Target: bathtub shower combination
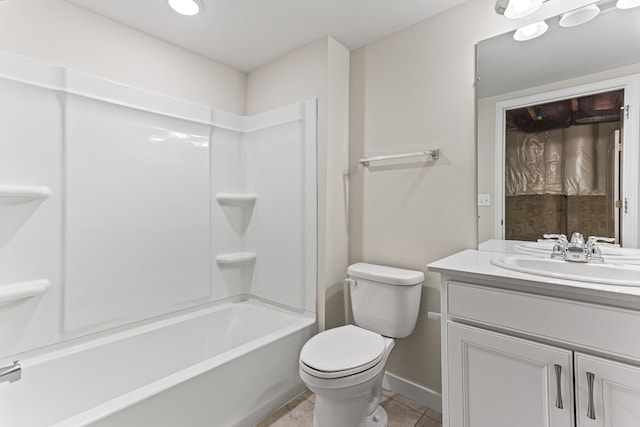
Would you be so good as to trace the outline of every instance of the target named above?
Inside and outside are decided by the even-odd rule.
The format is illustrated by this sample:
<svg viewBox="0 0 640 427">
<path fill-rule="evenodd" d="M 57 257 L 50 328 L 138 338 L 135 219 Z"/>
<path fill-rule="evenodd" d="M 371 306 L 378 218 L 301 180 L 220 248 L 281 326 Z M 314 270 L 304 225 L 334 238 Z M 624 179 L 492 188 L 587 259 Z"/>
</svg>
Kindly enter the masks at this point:
<svg viewBox="0 0 640 427">
<path fill-rule="evenodd" d="M 0 52 L 0 246 L 0 426 L 250 426 L 300 392 L 304 387 L 298 375 L 298 353 L 315 330 L 316 276 L 316 100 L 305 101 L 248 118 L 126 86 L 87 74 Z"/>
</svg>

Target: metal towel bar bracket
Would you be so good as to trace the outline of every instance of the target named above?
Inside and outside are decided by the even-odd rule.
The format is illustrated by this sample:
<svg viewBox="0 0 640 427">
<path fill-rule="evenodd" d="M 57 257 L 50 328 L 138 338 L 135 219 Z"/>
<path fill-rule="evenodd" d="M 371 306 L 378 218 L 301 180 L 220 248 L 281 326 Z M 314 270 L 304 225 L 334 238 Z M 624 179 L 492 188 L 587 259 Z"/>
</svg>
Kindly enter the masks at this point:
<svg viewBox="0 0 640 427">
<path fill-rule="evenodd" d="M 14 382 L 21 379 L 21 367 L 19 361 L 13 361 L 13 365 L 0 368 L 0 383 L 5 382 Z"/>
<path fill-rule="evenodd" d="M 418 152 L 407 153 L 391 155 L 386 155 L 367 157 L 361 158 L 359 161 L 363 166 L 368 167 L 372 161 L 377 161 L 404 158 L 410 157 L 427 156 L 431 158 L 428 160 L 437 160 L 439 157 L 439 149 L 430 149 L 430 150 Z"/>
</svg>

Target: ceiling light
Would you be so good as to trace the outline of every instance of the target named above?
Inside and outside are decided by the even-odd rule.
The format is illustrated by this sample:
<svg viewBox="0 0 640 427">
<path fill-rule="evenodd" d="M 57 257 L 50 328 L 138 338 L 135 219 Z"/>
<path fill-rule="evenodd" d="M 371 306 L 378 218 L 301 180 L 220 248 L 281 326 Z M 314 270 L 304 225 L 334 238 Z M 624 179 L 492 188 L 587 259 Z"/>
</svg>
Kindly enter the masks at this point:
<svg viewBox="0 0 640 427">
<path fill-rule="evenodd" d="M 616 7 L 620 9 L 629 9 L 640 6 L 640 0 L 618 0 L 616 4 Z"/>
<path fill-rule="evenodd" d="M 196 0 L 168 0 L 170 7 L 175 11 L 179 13 L 184 15 L 191 16 L 198 14 L 202 8 L 200 2 Z"/>
<path fill-rule="evenodd" d="M 509 0 L 507 7 L 504 11 L 504 15 L 506 18 L 513 19 L 521 18 L 529 15 L 533 13 L 540 8 L 544 0 Z"/>
<path fill-rule="evenodd" d="M 587 22 L 594 18 L 598 15 L 600 11 L 599 7 L 595 4 L 591 4 L 582 8 L 568 12 L 562 15 L 562 16 L 558 24 L 562 27 L 571 27 L 579 25 Z"/>
<path fill-rule="evenodd" d="M 513 37 L 517 41 L 524 41 L 533 39 L 538 37 L 545 33 L 549 29 L 547 24 L 544 20 L 539 22 L 525 26 L 516 30 Z"/>
</svg>

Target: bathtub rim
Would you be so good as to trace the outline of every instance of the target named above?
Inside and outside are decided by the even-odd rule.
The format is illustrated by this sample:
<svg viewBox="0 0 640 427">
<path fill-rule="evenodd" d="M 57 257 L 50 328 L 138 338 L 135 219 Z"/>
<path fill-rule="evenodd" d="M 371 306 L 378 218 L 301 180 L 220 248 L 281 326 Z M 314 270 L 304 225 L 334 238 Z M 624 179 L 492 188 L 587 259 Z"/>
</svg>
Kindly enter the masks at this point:
<svg viewBox="0 0 640 427">
<path fill-rule="evenodd" d="M 288 314 L 296 320 L 286 326 L 259 338 L 255 339 L 215 356 L 185 368 L 107 401 L 55 423 L 50 427 L 83 427 L 88 426 L 109 416 L 143 401 L 174 386 L 187 381 L 210 370 L 223 366 L 252 351 L 257 350 L 295 333 L 301 333 L 306 329 L 311 328 L 310 335 L 314 334 L 317 329 L 317 323 L 314 317 L 307 316 L 303 314 Z M 289 397 L 299 394 L 305 388 L 301 380 L 300 384 Z M 281 311 L 282 309 L 269 305 L 269 307 Z M 241 304 L 252 301 L 240 301 Z"/>
<path fill-rule="evenodd" d="M 308 319 L 313 323 L 317 322 L 315 313 L 297 309 L 249 294 L 244 294 L 177 310 L 172 312 L 124 325 L 70 339 L 57 343 L 22 352 L 0 357 L 0 366 L 11 363 L 15 360 L 19 360 L 22 367 L 26 369 L 64 357 L 70 354 L 84 351 L 137 335 L 149 332 L 177 323 L 191 319 L 241 303 L 249 303 L 275 310 L 291 319 Z"/>
</svg>

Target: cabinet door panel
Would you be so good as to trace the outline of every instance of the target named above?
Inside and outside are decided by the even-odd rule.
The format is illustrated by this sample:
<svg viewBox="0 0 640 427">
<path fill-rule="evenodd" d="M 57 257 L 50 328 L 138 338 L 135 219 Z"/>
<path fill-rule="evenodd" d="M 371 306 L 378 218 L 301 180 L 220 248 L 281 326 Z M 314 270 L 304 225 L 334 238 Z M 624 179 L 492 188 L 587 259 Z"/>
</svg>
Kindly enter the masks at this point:
<svg viewBox="0 0 640 427">
<path fill-rule="evenodd" d="M 448 323 L 448 363 L 449 419 L 451 427 L 570 427 L 573 423 L 573 409 L 572 352 L 463 325 Z M 559 378 L 561 395 L 557 395 L 558 387 L 555 365 L 560 367 Z M 561 396 L 563 405 L 556 399 Z"/>
<path fill-rule="evenodd" d="M 576 378 L 578 427 L 638 427 L 640 423 L 640 368 L 638 367 L 582 354 L 576 352 Z M 587 373 L 593 374 L 593 404 L 592 411 L 589 411 L 590 393 Z"/>
</svg>

